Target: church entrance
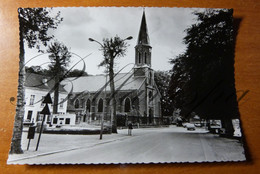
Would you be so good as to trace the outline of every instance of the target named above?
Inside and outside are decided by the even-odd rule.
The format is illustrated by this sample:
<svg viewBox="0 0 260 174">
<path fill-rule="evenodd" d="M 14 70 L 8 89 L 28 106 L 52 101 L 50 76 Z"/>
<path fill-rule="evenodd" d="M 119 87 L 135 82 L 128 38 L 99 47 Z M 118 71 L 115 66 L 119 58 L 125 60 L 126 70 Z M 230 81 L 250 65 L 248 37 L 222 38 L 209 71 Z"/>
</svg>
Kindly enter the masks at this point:
<svg viewBox="0 0 260 174">
<path fill-rule="evenodd" d="M 151 107 L 149 110 L 149 124 L 152 124 L 153 122 L 153 109 Z"/>
</svg>

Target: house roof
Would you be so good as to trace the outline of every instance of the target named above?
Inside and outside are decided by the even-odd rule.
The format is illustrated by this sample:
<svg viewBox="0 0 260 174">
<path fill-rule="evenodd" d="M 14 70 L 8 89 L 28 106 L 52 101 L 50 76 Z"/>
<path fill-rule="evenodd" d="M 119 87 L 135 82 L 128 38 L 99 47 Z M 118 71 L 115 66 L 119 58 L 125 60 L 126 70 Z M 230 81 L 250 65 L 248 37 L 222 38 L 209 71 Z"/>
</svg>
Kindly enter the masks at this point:
<svg viewBox="0 0 260 174">
<path fill-rule="evenodd" d="M 65 80 L 61 83 L 65 85 L 64 88 L 69 92 L 77 93 L 85 91 L 86 92 L 95 92 L 100 90 L 101 91 L 103 90 L 110 91 L 109 76 L 107 75 L 108 76 L 101 74 L 103 75 L 85 76 L 77 78 L 75 77 L 65 79 Z M 120 73 L 116 75 L 114 79 L 115 85 L 115 90 L 135 90 L 140 88 L 143 83 L 145 79 L 145 77 L 134 77 L 134 76 L 132 72 L 130 73 Z M 104 84 L 106 84 L 107 81 L 107 85 Z M 106 86 L 106 90 L 105 87 Z"/>
<path fill-rule="evenodd" d="M 47 90 L 51 91 L 55 84 L 55 82 L 54 78 L 48 77 L 43 75 L 32 73 L 26 73 L 25 78 L 25 82 L 24 86 L 27 87 L 33 88 L 41 90 Z M 63 85 L 60 85 L 59 87 L 59 91 L 62 92 L 67 92 L 63 87 Z"/>
</svg>

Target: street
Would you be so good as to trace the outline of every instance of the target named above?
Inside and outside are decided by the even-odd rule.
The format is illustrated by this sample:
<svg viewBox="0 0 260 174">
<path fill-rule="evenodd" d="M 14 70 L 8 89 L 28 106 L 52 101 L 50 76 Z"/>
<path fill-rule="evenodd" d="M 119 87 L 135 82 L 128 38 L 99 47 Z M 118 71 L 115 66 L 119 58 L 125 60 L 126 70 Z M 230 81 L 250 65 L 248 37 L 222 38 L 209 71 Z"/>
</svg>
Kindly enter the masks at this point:
<svg viewBox="0 0 260 174">
<path fill-rule="evenodd" d="M 188 131 L 184 128 L 180 127 L 171 126 L 168 128 L 157 128 L 135 129 L 134 128 L 132 136 L 127 136 L 127 129 L 118 130 L 118 134 L 104 135 L 104 140 L 98 140 L 98 135 L 79 135 L 82 137 L 76 142 L 70 142 L 78 145 L 79 148 L 48 154 L 35 156 L 19 160 L 9 161 L 9 163 L 18 164 L 39 164 L 62 163 L 85 163 L 90 164 L 107 163 L 105 164 L 114 163 L 147 163 L 154 162 L 152 163 L 165 162 L 191 162 L 214 161 L 245 161 L 244 150 L 241 144 L 238 140 L 222 138 L 218 137 L 218 135 L 209 134 L 204 130 Z M 70 140 L 69 137 L 74 136 L 80 136 L 78 135 L 67 135 L 66 140 L 65 140 L 63 135 L 63 140 L 64 141 L 75 141 L 72 139 Z M 85 136 L 87 138 L 92 136 L 92 140 L 88 142 L 83 140 Z M 54 135 L 59 139 L 62 135 Z M 46 137 L 49 135 L 42 134 Z M 44 141 L 40 147 L 44 145 Z M 58 142 L 56 145 L 59 146 Z M 60 139 L 60 144 L 62 140 Z"/>
</svg>

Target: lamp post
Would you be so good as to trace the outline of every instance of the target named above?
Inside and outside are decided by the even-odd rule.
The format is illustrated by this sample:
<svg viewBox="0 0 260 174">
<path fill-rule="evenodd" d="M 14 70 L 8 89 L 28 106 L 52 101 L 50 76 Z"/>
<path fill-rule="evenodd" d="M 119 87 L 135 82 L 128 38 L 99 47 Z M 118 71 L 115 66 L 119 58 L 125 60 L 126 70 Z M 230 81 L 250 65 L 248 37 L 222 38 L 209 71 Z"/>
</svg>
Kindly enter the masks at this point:
<svg viewBox="0 0 260 174">
<path fill-rule="evenodd" d="M 126 40 L 130 40 L 134 37 L 130 36 L 122 40 L 118 37 L 115 37 L 114 40 L 109 40 L 109 42 L 105 42 L 105 40 L 104 39 L 104 44 L 101 43 L 92 38 L 89 38 L 89 41 L 98 43 L 101 47 L 103 51 L 105 58 L 103 65 L 106 65 L 106 69 L 109 75 L 110 79 L 109 78 L 110 84 L 110 88 L 112 99 L 112 103 L 111 122 L 111 132 L 114 124 L 115 129 L 116 127 L 116 103 L 114 94 L 115 90 L 114 83 L 114 72 L 113 68 L 114 62 L 114 58 L 118 56 L 120 54 L 124 54 L 125 49 L 126 51 L 126 46 L 124 42 Z M 103 123 L 103 117 L 102 115 L 101 130 L 100 139 L 102 139 Z M 106 96 L 106 86 L 105 87 L 105 98 Z M 105 99 L 105 103 L 107 104 L 106 97 Z M 106 83 L 107 85 L 107 75 L 106 77 Z"/>
</svg>

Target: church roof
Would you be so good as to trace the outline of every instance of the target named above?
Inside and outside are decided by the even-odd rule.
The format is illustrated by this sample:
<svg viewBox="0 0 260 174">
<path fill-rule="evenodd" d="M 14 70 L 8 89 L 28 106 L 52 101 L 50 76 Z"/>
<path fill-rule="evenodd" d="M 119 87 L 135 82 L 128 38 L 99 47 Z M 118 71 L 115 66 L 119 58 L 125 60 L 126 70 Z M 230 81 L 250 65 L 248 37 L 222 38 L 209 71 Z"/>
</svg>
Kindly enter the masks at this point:
<svg viewBox="0 0 260 174">
<path fill-rule="evenodd" d="M 109 78 L 108 74 L 107 76 L 102 74 L 103 75 L 86 76 L 78 77 L 80 78 L 74 77 L 68 78 L 61 82 L 65 85 L 65 89 L 69 92 L 78 93 L 85 91 L 86 92 L 96 92 L 100 90 L 101 90 L 105 91 L 105 87 L 106 81 L 108 82 L 106 87 L 106 91 L 110 91 Z M 144 77 L 134 77 L 133 73 L 132 72 L 130 73 L 120 73 L 116 75 L 114 79 L 115 85 L 115 90 L 135 90 L 140 88 L 143 83 L 145 79 Z"/>
<path fill-rule="evenodd" d="M 150 42 L 148 32 L 148 28 L 146 22 L 145 12 L 144 10 L 143 14 L 140 28 L 138 38 L 137 45 L 141 44 L 146 45 L 150 45 Z"/>
<path fill-rule="evenodd" d="M 51 91 L 55 84 L 55 82 L 54 78 L 48 77 L 43 75 L 32 73 L 26 73 L 25 78 L 25 82 L 24 86 L 27 87 L 34 88 L 38 90 L 47 90 Z M 59 91 L 62 92 L 66 92 L 66 91 L 61 84 L 59 87 Z"/>
</svg>

